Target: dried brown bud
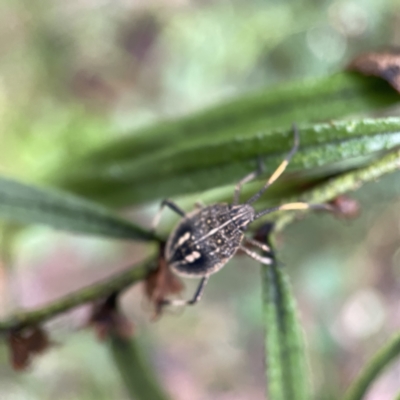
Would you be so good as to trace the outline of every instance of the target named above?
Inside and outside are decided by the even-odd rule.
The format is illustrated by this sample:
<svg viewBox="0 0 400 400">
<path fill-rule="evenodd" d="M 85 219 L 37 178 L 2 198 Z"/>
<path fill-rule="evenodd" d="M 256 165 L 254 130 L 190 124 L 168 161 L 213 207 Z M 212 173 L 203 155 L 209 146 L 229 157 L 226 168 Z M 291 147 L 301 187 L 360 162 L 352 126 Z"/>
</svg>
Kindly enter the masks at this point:
<svg viewBox="0 0 400 400">
<path fill-rule="evenodd" d="M 146 295 L 155 308 L 155 317 L 159 316 L 161 313 L 164 300 L 170 295 L 180 293 L 184 287 L 180 279 L 171 272 L 164 257 L 164 251 L 165 243 L 160 245 L 158 261 L 158 268 L 149 274 L 145 282 L 145 291 Z"/>
<path fill-rule="evenodd" d="M 379 77 L 387 81 L 396 91 L 400 92 L 400 49 L 392 49 L 394 50 L 389 50 L 377 52 L 371 52 L 363 54 L 357 57 L 348 65 L 347 69 L 350 70 L 359 72 L 365 75 L 370 75 Z"/>
<path fill-rule="evenodd" d="M 12 330 L 8 336 L 8 340 L 10 352 L 10 360 L 12 365 L 15 370 L 22 370 L 28 367 L 31 361 L 33 355 L 43 353 L 51 344 L 51 343 L 46 332 L 41 327 L 35 326 L 31 326 Z"/>
<path fill-rule="evenodd" d="M 92 314 L 89 320 L 89 324 L 95 329 L 97 336 L 100 340 L 105 340 L 111 335 L 116 335 L 122 338 L 128 338 L 132 336 L 134 330 L 133 325 L 118 308 L 118 293 L 115 293 L 107 298 L 99 301 L 94 305 Z"/>
<path fill-rule="evenodd" d="M 343 218 L 350 219 L 357 218 L 360 214 L 360 205 L 358 201 L 352 198 L 345 195 L 340 195 L 331 201 L 330 203 L 334 208 L 338 216 Z"/>
</svg>

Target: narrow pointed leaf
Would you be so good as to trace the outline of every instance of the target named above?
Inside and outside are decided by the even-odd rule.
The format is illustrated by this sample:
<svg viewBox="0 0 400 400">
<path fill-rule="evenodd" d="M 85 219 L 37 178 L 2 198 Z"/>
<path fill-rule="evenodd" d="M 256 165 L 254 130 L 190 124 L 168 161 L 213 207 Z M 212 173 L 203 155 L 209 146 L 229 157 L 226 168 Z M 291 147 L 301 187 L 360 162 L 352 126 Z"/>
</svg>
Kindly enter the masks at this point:
<svg viewBox="0 0 400 400">
<path fill-rule="evenodd" d="M 400 100 L 398 93 L 383 80 L 375 78 L 362 76 L 355 73 L 346 72 L 322 78 L 290 83 L 273 87 L 267 87 L 257 92 L 243 95 L 238 98 L 179 119 L 163 122 L 156 125 L 144 128 L 131 135 L 107 144 L 102 148 L 90 155 L 89 160 L 97 164 L 127 160 L 145 155 L 161 148 L 174 147 L 188 141 L 240 136 L 252 131 L 258 131 L 262 132 L 268 129 L 279 127 L 289 127 L 291 123 L 316 122 L 374 110 L 394 104 Z"/>
<path fill-rule="evenodd" d="M 145 157 L 110 165 L 91 167 L 87 166 L 79 169 L 79 173 L 65 176 L 60 184 L 66 188 L 87 197 L 112 205 L 120 206 L 183 194 L 193 193 L 234 182 L 255 168 L 259 157 L 263 160 L 267 171 L 272 171 L 288 152 L 293 142 L 293 130 L 289 128 L 283 130 L 245 131 L 240 135 L 217 138 L 210 140 L 198 140 L 153 152 Z M 341 170 L 346 170 L 349 161 L 371 156 L 377 151 L 386 150 L 400 144 L 400 118 L 388 118 L 384 119 L 369 119 L 333 122 L 300 128 L 300 149 L 288 169 L 307 170 L 335 163 L 334 172 L 341 162 Z M 325 175 L 330 175 L 333 171 L 325 167 Z"/>
<path fill-rule="evenodd" d="M 298 320 L 295 302 L 287 276 L 283 268 L 275 264 L 262 266 L 263 301 L 264 305 L 265 346 L 267 391 L 269 400 L 310 400 L 308 370 L 305 355 L 304 343 L 300 325 Z"/>
<path fill-rule="evenodd" d="M 154 239 L 153 235 L 142 228 L 131 223 L 119 217 L 104 207 L 64 192 L 41 188 L 26 184 L 4 177 L 0 177 L 0 219 L 26 224 L 42 224 L 55 228 L 80 233 L 127 239 L 146 240 Z"/>
</svg>

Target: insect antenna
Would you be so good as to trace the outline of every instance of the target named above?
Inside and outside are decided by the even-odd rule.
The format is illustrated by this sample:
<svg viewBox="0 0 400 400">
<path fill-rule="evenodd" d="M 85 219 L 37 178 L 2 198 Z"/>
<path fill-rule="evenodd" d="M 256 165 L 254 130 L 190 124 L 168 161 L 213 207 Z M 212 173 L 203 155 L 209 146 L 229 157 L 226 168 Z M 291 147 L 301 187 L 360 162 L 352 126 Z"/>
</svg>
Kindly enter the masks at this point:
<svg viewBox="0 0 400 400">
<path fill-rule="evenodd" d="M 247 200 L 245 204 L 251 204 L 258 200 L 262 195 L 283 173 L 293 157 L 297 151 L 299 147 L 299 134 L 297 126 L 293 123 L 294 137 L 294 145 L 289 153 L 281 163 L 270 177 L 263 187 L 254 195 L 248 200 Z"/>
<path fill-rule="evenodd" d="M 255 220 L 265 215 L 276 211 L 291 210 L 303 210 L 312 209 L 330 211 L 335 211 L 334 207 L 328 204 L 311 204 L 304 202 L 294 202 L 292 203 L 288 203 L 278 206 L 266 209 L 259 212 L 255 214 L 254 220 Z"/>
</svg>

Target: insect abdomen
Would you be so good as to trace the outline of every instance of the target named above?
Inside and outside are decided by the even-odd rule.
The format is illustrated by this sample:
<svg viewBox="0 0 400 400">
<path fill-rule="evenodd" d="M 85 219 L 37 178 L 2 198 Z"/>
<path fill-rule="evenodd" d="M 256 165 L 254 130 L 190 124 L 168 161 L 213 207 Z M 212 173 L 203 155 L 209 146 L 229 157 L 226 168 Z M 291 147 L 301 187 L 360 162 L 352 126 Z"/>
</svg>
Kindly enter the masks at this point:
<svg viewBox="0 0 400 400">
<path fill-rule="evenodd" d="M 202 209 L 193 213 L 183 220 L 181 222 L 171 236 L 167 244 L 166 251 L 167 262 L 170 266 L 177 274 L 195 277 L 209 275 L 216 272 L 226 264 L 235 253 L 242 239 L 243 235 L 230 220 L 229 206 L 224 204 L 219 204 Z"/>
</svg>

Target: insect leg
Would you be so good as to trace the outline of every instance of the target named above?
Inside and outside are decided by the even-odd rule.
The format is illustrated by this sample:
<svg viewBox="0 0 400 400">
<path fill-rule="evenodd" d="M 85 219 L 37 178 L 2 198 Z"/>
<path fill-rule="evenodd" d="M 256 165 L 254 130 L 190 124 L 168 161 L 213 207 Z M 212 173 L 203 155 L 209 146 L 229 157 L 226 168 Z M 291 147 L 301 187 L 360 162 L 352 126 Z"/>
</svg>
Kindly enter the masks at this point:
<svg viewBox="0 0 400 400">
<path fill-rule="evenodd" d="M 201 298 L 204 291 L 206 285 L 209 279 L 209 276 L 204 276 L 201 280 L 192 299 L 188 300 L 175 299 L 171 300 L 164 300 L 163 305 L 183 306 L 184 305 L 193 305 L 197 303 Z"/>
<path fill-rule="evenodd" d="M 237 183 L 235 187 L 233 201 L 233 205 L 235 205 L 239 204 L 239 199 L 241 190 L 243 185 L 247 183 L 256 178 L 262 173 L 263 169 L 263 165 L 261 159 L 258 159 L 258 168 L 257 170 L 252 172 L 243 178 Z"/>
<path fill-rule="evenodd" d="M 188 301 L 187 302 L 188 305 L 192 305 L 198 302 L 201 298 L 204 291 L 206 285 L 209 279 L 209 276 L 206 276 L 202 278 L 196 291 L 192 299 Z"/>
<path fill-rule="evenodd" d="M 244 236 L 244 241 L 245 241 L 259 248 L 265 252 L 270 253 L 271 253 L 271 251 L 270 247 L 266 244 L 260 242 L 256 240 L 249 237 Z"/>
<path fill-rule="evenodd" d="M 294 144 L 290 152 L 281 163 L 270 177 L 264 186 L 254 195 L 245 203 L 247 204 L 251 204 L 258 200 L 263 193 L 282 175 L 286 168 L 297 151 L 299 146 L 299 133 L 296 125 L 293 125 L 294 137 Z"/>
<path fill-rule="evenodd" d="M 253 251 L 248 249 L 242 245 L 240 245 L 239 248 L 243 251 L 249 256 L 255 260 L 263 264 L 268 265 L 272 264 L 273 260 L 273 259 L 267 256 L 262 256 L 257 253 Z"/>
<path fill-rule="evenodd" d="M 152 231 L 154 232 L 156 229 L 160 221 L 162 213 L 165 207 L 167 207 L 182 217 L 185 217 L 185 212 L 178 206 L 175 203 L 168 199 L 164 199 L 161 204 L 160 208 L 153 219 L 152 224 Z"/>
</svg>

